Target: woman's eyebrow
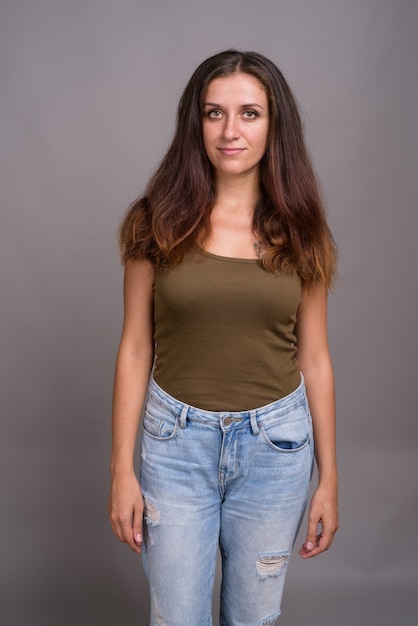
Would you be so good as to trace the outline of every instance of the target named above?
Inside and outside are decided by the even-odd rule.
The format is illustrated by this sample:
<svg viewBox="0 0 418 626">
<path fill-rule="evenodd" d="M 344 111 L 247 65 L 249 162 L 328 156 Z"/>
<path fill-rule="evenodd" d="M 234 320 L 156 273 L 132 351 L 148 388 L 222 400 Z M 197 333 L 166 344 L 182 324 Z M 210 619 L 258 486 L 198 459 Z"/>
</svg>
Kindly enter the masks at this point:
<svg viewBox="0 0 418 626">
<path fill-rule="evenodd" d="M 241 110 L 242 109 L 251 108 L 259 108 L 263 110 L 265 110 L 263 106 L 257 103 L 247 103 L 249 104 L 244 104 L 240 105 Z M 222 105 L 217 103 L 211 102 L 206 102 L 202 104 L 205 108 L 205 106 L 210 106 L 220 108 L 222 108 Z"/>
</svg>

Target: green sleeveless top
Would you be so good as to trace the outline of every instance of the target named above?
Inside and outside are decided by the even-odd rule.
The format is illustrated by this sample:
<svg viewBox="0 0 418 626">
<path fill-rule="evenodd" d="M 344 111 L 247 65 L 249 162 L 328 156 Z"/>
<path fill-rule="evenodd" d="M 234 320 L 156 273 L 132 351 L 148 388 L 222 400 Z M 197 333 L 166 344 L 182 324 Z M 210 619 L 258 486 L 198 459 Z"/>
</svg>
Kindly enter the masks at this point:
<svg viewBox="0 0 418 626">
<path fill-rule="evenodd" d="M 156 359 L 154 377 L 158 385 L 169 394 L 183 402 L 206 410 L 219 411 L 243 411 L 270 403 L 294 391 L 300 383 L 300 374 L 295 356 L 296 350 L 294 330 L 297 309 L 301 298 L 301 282 L 295 272 L 272 274 L 262 269 L 257 260 L 222 257 L 198 249 L 186 256 L 181 265 L 170 269 L 158 269 L 155 276 L 154 295 L 154 310 Z"/>
</svg>

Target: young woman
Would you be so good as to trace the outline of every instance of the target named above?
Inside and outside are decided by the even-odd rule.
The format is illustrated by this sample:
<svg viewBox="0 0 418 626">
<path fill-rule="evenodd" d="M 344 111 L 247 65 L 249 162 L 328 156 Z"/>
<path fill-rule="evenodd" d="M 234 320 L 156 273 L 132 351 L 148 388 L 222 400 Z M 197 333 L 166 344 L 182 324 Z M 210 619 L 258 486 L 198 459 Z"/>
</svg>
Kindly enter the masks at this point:
<svg viewBox="0 0 418 626">
<path fill-rule="evenodd" d="M 204 626 L 211 624 L 211 603 L 218 544 L 222 554 L 221 626 L 251 626 L 274 623 L 278 616 L 288 559 L 306 507 L 314 453 L 320 481 L 311 501 L 306 539 L 299 552 L 304 560 L 328 550 L 337 529 L 337 481 L 333 371 L 327 343 L 327 293 L 335 272 L 335 248 L 325 220 L 294 97 L 276 65 L 258 53 L 229 50 L 205 60 L 192 75 L 179 104 L 176 134 L 166 155 L 150 181 L 145 194 L 132 205 L 121 227 L 121 247 L 125 270 L 124 296 L 125 316 L 116 369 L 113 410 L 113 442 L 111 464 L 110 518 L 115 535 L 142 555 L 151 590 L 151 625 Z M 134 474 L 133 459 L 139 421 L 144 406 L 140 483 Z"/>
</svg>

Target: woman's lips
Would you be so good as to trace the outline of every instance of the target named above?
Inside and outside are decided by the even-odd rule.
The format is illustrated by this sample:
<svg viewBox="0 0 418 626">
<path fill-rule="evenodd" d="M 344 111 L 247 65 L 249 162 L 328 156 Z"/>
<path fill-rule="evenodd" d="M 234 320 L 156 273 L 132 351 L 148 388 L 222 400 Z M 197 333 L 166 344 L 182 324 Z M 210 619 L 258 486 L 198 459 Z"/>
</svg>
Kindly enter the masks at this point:
<svg viewBox="0 0 418 626">
<path fill-rule="evenodd" d="M 233 156 L 239 154 L 244 151 L 244 148 L 218 148 L 221 153 L 228 156 Z"/>
</svg>

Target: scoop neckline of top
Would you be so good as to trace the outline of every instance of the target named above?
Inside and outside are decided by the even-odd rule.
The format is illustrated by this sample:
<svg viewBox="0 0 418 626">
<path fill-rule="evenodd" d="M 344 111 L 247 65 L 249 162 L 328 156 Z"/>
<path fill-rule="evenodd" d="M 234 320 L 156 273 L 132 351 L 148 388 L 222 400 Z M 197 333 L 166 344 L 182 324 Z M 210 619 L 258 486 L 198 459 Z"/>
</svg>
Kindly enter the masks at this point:
<svg viewBox="0 0 418 626">
<path fill-rule="evenodd" d="M 235 257 L 231 257 L 215 254 L 208 251 L 198 246 L 198 251 L 203 255 L 207 257 L 212 258 L 216 260 L 239 263 L 244 263 L 257 264 L 259 263 L 258 259 L 251 259 Z"/>
</svg>

